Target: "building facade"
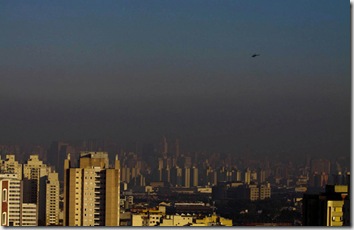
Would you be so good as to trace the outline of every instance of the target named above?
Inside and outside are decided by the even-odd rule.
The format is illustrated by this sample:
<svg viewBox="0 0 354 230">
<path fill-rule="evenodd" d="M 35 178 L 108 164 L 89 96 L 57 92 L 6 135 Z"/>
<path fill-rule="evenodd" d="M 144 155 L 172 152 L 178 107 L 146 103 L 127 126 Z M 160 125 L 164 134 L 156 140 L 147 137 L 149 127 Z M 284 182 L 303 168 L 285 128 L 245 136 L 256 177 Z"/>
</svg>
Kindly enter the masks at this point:
<svg viewBox="0 0 354 230">
<path fill-rule="evenodd" d="M 119 226 L 120 202 L 120 163 L 117 155 L 115 161 L 114 168 L 109 168 L 108 154 L 105 152 L 83 152 L 80 154 L 79 165 L 78 169 L 71 167 L 70 153 L 64 163 L 64 226 Z"/>
<path fill-rule="evenodd" d="M 59 225 L 59 215 L 60 211 L 59 206 L 59 195 L 60 189 L 58 173 L 49 173 L 47 177 L 46 176 L 45 191 L 46 200 L 45 207 L 45 225 L 48 226 L 52 225 L 56 226 Z"/>
<path fill-rule="evenodd" d="M 0 168 L 0 172 L 3 174 L 15 174 L 17 179 L 22 180 L 22 164 L 15 160 L 15 155 L 13 154 L 10 154 L 6 155 L 6 160 L 1 160 Z"/>
<path fill-rule="evenodd" d="M 22 181 L 18 180 L 16 174 L 1 174 L 0 183 L 0 192 L 1 208 L 1 226 L 37 226 L 37 205 L 33 203 L 22 203 Z"/>
</svg>

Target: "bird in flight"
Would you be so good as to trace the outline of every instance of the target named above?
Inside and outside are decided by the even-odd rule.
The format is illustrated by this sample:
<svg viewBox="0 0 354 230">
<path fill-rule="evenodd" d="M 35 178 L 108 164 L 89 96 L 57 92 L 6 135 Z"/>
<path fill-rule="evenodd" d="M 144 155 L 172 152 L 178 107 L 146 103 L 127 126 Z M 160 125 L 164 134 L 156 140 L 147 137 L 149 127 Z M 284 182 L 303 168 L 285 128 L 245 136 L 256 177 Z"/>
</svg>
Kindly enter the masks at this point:
<svg viewBox="0 0 354 230">
<path fill-rule="evenodd" d="M 253 54 L 251 57 L 253 58 L 257 56 L 260 56 L 260 54 Z"/>
</svg>

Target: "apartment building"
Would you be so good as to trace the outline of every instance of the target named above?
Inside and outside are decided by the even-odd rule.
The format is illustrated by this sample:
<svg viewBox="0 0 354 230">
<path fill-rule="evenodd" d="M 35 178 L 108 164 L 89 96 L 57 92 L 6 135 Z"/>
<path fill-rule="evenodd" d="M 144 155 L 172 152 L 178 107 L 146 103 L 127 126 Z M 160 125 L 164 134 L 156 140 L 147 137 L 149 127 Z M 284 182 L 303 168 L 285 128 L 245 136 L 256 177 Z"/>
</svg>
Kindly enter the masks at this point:
<svg viewBox="0 0 354 230">
<path fill-rule="evenodd" d="M 0 173 L 5 174 L 12 174 L 16 175 L 16 178 L 20 180 L 22 180 L 22 164 L 15 160 L 15 155 L 13 154 L 8 154 L 4 157 L 6 157 L 6 159 L 0 161 Z"/>
<path fill-rule="evenodd" d="M 120 204 L 120 163 L 116 154 L 115 163 L 113 168 L 109 168 L 108 154 L 105 152 L 81 152 L 78 167 L 71 167 L 70 153 L 64 163 L 64 226 L 119 226 Z"/>
</svg>

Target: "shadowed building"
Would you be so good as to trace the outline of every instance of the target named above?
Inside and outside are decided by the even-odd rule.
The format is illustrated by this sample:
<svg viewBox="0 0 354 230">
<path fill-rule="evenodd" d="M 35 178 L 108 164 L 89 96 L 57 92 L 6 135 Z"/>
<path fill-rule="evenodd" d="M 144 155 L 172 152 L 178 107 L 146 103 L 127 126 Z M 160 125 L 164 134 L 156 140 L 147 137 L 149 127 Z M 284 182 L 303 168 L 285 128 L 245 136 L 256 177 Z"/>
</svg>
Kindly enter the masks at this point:
<svg viewBox="0 0 354 230">
<path fill-rule="evenodd" d="M 346 209 L 344 205 L 345 201 L 349 199 L 348 192 L 348 185 L 326 185 L 326 193 L 314 194 L 304 194 L 303 201 L 303 226 L 343 226 L 343 218 L 349 215 L 345 213 Z"/>
<path fill-rule="evenodd" d="M 23 201 L 26 203 L 31 203 L 36 204 L 38 220 L 38 225 L 41 226 L 45 225 L 45 208 L 47 200 L 45 195 L 46 193 L 45 189 L 46 187 L 46 179 L 48 175 L 51 171 L 51 168 L 49 167 L 40 160 L 38 155 L 31 155 L 27 162 L 23 166 Z"/>
<path fill-rule="evenodd" d="M 68 144 L 62 142 L 54 141 L 51 145 L 48 151 L 47 158 L 48 163 L 53 166 L 54 166 L 54 168 L 59 174 L 60 180 L 62 180 L 63 174 L 62 166 L 63 164 L 64 159 L 67 154 L 67 150 Z"/>
</svg>

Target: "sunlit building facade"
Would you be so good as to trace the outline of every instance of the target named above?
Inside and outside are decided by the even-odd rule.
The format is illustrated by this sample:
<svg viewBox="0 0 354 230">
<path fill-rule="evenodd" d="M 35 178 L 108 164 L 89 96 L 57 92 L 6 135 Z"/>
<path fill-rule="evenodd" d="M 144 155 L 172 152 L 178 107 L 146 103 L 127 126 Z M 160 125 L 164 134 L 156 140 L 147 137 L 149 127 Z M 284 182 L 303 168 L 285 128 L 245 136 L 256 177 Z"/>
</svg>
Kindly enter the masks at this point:
<svg viewBox="0 0 354 230">
<path fill-rule="evenodd" d="M 64 226 L 119 226 L 120 204 L 120 163 L 116 155 L 114 168 L 109 168 L 108 154 L 105 152 L 82 152 L 80 155 L 79 164 L 78 168 L 71 167 L 70 153 L 64 163 Z"/>
</svg>

